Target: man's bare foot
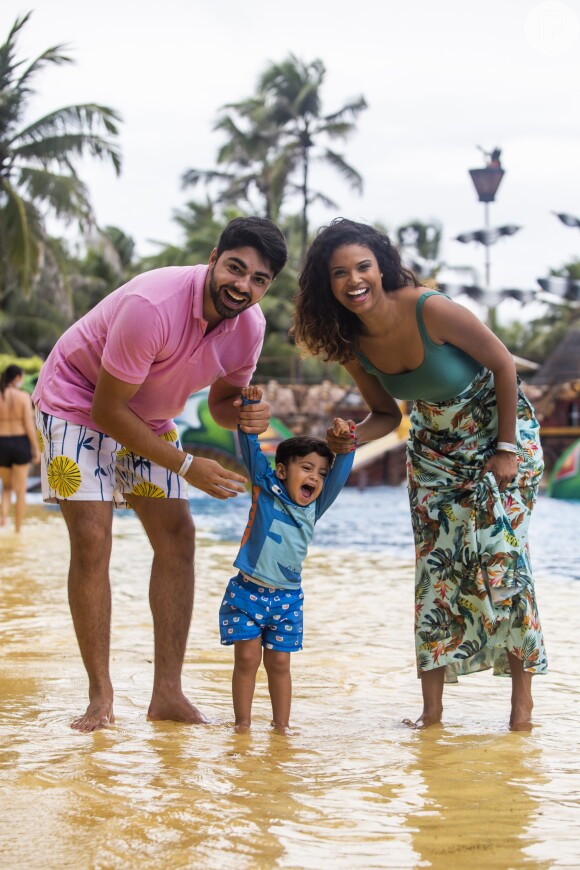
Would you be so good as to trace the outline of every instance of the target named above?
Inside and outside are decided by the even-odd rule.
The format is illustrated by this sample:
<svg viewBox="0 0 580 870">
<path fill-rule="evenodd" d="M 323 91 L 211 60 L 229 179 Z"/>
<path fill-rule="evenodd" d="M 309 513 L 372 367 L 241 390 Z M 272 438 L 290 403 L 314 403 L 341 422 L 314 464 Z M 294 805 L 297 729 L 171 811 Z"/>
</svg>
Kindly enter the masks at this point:
<svg viewBox="0 0 580 870">
<path fill-rule="evenodd" d="M 428 714 L 424 712 L 416 721 L 406 718 L 403 720 L 403 724 L 413 729 L 422 730 L 437 724 L 440 724 L 442 719 L 442 711 L 438 714 Z"/>
<path fill-rule="evenodd" d="M 148 712 L 148 718 L 154 721 L 168 721 L 182 722 L 188 724 L 207 724 L 208 719 L 181 693 L 168 698 L 160 693 L 152 696 Z"/>
<path fill-rule="evenodd" d="M 112 700 L 96 698 L 90 702 L 84 715 L 78 718 L 71 723 L 71 727 L 76 730 L 86 733 L 90 733 L 96 730 L 102 729 L 107 727 L 115 721 Z"/>
</svg>

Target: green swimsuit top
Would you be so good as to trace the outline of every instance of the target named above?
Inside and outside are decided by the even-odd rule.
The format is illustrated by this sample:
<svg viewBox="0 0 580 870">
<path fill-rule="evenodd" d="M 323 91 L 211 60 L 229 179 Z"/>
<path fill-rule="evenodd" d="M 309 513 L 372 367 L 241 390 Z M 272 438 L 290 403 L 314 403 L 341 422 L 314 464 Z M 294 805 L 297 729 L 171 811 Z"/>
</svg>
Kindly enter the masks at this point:
<svg viewBox="0 0 580 870">
<path fill-rule="evenodd" d="M 453 398 L 465 390 L 484 366 L 457 347 L 448 343 L 439 346 L 431 340 L 424 325 L 422 314 L 422 307 L 427 297 L 440 294 L 436 291 L 428 291 L 418 299 L 416 309 L 417 322 L 425 351 L 424 359 L 420 366 L 412 371 L 399 374 L 388 374 L 380 371 L 359 351 L 356 356 L 365 371 L 375 376 L 388 393 L 399 400 L 421 400 L 427 402 L 442 402 Z"/>
</svg>

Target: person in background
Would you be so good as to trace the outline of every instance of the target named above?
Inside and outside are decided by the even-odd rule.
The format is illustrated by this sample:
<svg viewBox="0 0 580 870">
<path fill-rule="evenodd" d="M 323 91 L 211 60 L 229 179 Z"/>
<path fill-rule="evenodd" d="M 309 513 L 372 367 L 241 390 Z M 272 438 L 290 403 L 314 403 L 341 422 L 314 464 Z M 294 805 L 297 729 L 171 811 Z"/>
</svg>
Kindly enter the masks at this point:
<svg viewBox="0 0 580 870">
<path fill-rule="evenodd" d="M 510 729 L 529 730 L 532 712 L 532 675 L 545 673 L 547 665 L 528 550 L 528 527 L 543 468 L 538 424 L 532 407 L 520 389 L 513 358 L 501 341 L 466 308 L 421 285 L 412 272 L 402 266 L 400 255 L 383 231 L 340 217 L 319 231 L 308 252 L 299 280 L 293 331 L 296 342 L 313 354 L 341 363 L 353 378 L 371 411 L 355 428 L 359 444 L 379 438 L 398 427 L 402 415 L 395 399 L 413 401 L 407 457 L 408 485 L 416 551 L 416 608 L 415 633 L 418 676 L 422 682 L 423 710 L 417 720 L 404 720 L 413 727 L 426 727 L 442 721 L 444 681 L 457 681 L 457 676 L 493 667 L 496 674 L 512 674 Z M 335 453 L 349 449 L 349 438 L 328 429 L 328 444 Z"/>
<path fill-rule="evenodd" d="M 234 565 L 239 573 L 229 581 L 219 612 L 221 644 L 234 646 L 234 664 L 232 690 L 236 731 L 249 730 L 256 676 L 262 657 L 267 676 L 273 716 L 272 725 L 279 733 L 288 733 L 292 694 L 290 654 L 302 649 L 303 615 L 302 566 L 313 534 L 315 524 L 335 500 L 345 483 L 352 467 L 356 443 L 352 431 L 355 423 L 334 418 L 333 431 L 349 440 L 349 452 L 335 458 L 324 440 L 307 436 L 296 436 L 282 441 L 277 447 L 274 470 L 261 451 L 257 435 L 238 429 L 242 454 L 252 482 L 252 503 L 248 521 Z M 262 401 L 262 390 L 257 385 L 241 390 L 244 405 Z"/>
<path fill-rule="evenodd" d="M 14 495 L 14 528 L 18 534 L 21 530 L 25 514 L 27 480 L 31 463 L 37 463 L 40 457 L 30 398 L 21 388 L 24 380 L 24 370 L 16 365 L 9 365 L 0 376 L 0 479 L 2 486 L 0 518 L 0 526 L 6 526 L 12 499 Z"/>
<path fill-rule="evenodd" d="M 241 409 L 240 388 L 249 383 L 262 347 L 266 320 L 258 304 L 287 261 L 287 245 L 279 228 L 266 218 L 246 217 L 233 219 L 224 229 L 206 264 L 155 269 L 137 276 L 102 300 L 59 339 L 41 370 L 33 398 L 43 442 L 41 473 L 44 500 L 59 504 L 69 532 L 71 551 L 68 587 L 73 622 L 89 682 L 89 703 L 85 713 L 73 721 L 72 728 L 89 733 L 113 722 L 113 690 L 109 668 L 111 605 L 109 566 L 111 552 L 113 505 L 133 507 L 145 530 L 154 552 L 149 592 L 154 628 L 154 678 L 148 718 L 201 724 L 206 719 L 182 692 L 181 675 L 193 605 L 195 531 L 188 499 L 188 483 L 217 499 L 225 500 L 244 490 L 244 478 L 209 459 L 193 456 L 181 447 L 173 418 L 182 411 L 190 395 L 208 386 L 210 415 L 221 427 L 259 434 L 269 426 L 269 408 L 264 402 Z"/>
</svg>

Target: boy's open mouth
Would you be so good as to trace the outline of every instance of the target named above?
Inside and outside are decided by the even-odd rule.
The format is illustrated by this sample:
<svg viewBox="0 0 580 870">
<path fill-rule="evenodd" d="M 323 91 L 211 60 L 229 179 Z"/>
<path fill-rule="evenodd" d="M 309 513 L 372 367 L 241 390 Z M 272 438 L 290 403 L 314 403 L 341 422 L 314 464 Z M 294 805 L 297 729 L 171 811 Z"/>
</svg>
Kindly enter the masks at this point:
<svg viewBox="0 0 580 870">
<path fill-rule="evenodd" d="M 301 487 L 301 494 L 303 498 L 307 499 L 311 497 L 314 491 L 314 487 L 310 485 L 304 483 Z"/>
</svg>

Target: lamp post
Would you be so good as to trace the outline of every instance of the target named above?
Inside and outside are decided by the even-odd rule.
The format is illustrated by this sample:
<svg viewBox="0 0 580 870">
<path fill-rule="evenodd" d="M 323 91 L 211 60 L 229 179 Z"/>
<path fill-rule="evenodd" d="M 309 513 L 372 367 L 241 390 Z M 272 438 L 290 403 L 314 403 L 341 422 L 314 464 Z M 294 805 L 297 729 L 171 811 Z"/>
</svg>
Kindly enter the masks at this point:
<svg viewBox="0 0 580 870">
<path fill-rule="evenodd" d="M 489 203 L 494 202 L 497 191 L 505 173 L 500 161 L 501 151 L 498 147 L 490 152 L 484 152 L 488 161 L 486 167 L 468 170 L 478 195 L 478 200 L 484 204 L 484 232 L 487 237 L 490 231 L 489 216 Z M 485 251 L 485 288 L 490 291 L 490 245 L 484 243 Z"/>
</svg>

